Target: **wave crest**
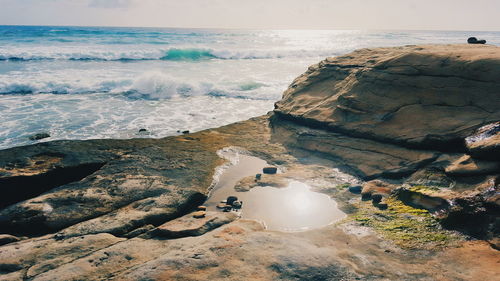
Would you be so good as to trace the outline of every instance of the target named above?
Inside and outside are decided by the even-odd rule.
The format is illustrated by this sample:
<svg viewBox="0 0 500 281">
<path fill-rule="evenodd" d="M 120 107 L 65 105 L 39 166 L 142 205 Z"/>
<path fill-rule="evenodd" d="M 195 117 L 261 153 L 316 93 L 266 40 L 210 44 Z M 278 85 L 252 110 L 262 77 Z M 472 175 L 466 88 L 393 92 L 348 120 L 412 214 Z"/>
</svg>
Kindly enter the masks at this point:
<svg viewBox="0 0 500 281">
<path fill-rule="evenodd" d="M 153 60 L 184 61 L 196 61 L 212 59 L 237 60 L 238 59 L 263 59 L 315 57 L 323 57 L 337 54 L 328 50 L 290 50 L 286 51 L 276 50 L 217 50 L 206 48 L 180 48 L 136 50 L 94 50 L 91 48 L 84 51 L 78 50 L 72 48 L 66 49 L 44 49 L 32 48 L 34 49 L 22 50 L 13 49 L 0 51 L 0 61 L 26 61 L 49 60 L 93 61 L 130 61 Z"/>
<path fill-rule="evenodd" d="M 246 81 L 220 82 L 216 84 L 207 80 L 198 80 L 196 79 L 188 80 L 177 78 L 159 71 L 154 71 L 150 72 L 146 72 L 134 79 L 129 78 L 95 81 L 92 79 L 80 79 L 73 81 L 60 81 L 56 82 L 51 79 L 43 80 L 39 80 L 35 82 L 21 81 L 0 80 L 0 95 L 54 94 L 82 94 L 103 93 L 122 94 L 132 99 L 146 99 L 157 100 L 178 97 L 199 96 L 204 95 L 218 97 L 227 97 L 260 100 L 266 100 L 278 98 L 281 92 L 282 88 L 272 87 L 261 82 L 251 81 Z"/>
</svg>

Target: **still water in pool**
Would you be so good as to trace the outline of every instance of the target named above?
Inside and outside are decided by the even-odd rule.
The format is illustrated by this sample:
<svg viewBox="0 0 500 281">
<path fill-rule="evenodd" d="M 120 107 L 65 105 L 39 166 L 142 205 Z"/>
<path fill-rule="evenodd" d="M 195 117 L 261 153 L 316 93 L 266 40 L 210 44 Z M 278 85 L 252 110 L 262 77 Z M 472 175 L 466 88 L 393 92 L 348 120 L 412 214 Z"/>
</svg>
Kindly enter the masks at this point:
<svg viewBox="0 0 500 281">
<path fill-rule="evenodd" d="M 283 188 L 277 188 L 269 186 L 257 186 L 246 192 L 237 192 L 234 188 L 235 184 L 241 179 L 245 177 L 254 175 L 262 172 L 262 168 L 268 165 L 265 161 L 256 157 L 240 154 L 231 155 L 234 164 L 223 171 L 219 178 L 218 182 L 211 193 L 206 203 L 209 210 L 216 210 L 216 206 L 220 201 L 225 199 L 229 196 L 237 196 L 239 200 L 243 201 L 243 207 L 241 211 L 241 217 L 245 219 L 252 219 L 262 222 L 268 230 L 289 231 L 303 231 L 314 228 L 322 227 L 344 218 L 345 214 L 339 209 L 336 202 L 327 195 L 312 191 L 308 185 L 302 182 L 294 180 L 290 180 L 288 186 Z"/>
</svg>

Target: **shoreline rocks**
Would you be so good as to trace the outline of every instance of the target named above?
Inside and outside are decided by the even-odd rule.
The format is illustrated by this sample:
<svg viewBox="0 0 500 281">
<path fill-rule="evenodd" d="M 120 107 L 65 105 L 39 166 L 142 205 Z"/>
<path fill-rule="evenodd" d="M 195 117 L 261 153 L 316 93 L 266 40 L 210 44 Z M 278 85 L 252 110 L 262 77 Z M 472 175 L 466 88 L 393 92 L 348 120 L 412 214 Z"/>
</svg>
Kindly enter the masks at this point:
<svg viewBox="0 0 500 281">
<path fill-rule="evenodd" d="M 4 193 L 0 215 L 0 240 L 10 242 L 0 247 L 0 269 L 3 280 L 136 280 L 140 278 L 155 280 L 185 279 L 208 280 L 254 279 L 256 271 L 262 280 L 291 279 L 341 280 L 384 278 L 394 280 L 426 279 L 492 280 L 498 261 L 499 174 L 497 153 L 499 112 L 499 48 L 490 46 L 441 45 L 365 49 L 340 57 L 326 59 L 295 80 L 278 103 L 274 113 L 215 129 L 159 139 L 65 141 L 48 142 L 0 151 L 0 185 Z M 289 180 L 299 176 L 318 191 L 333 197 L 349 216 L 344 222 L 298 233 L 267 232 L 259 222 L 240 219 L 235 212 L 210 212 L 203 204 L 216 176 L 217 168 L 227 164 L 216 152 L 227 147 L 239 147 L 291 173 L 253 175 L 235 181 L 237 191 L 244 191 L 256 186 L 285 186 Z M 231 198 L 219 207 L 231 210 L 238 198 Z M 351 182 L 354 186 L 337 188 L 339 183 Z M 471 237 L 488 241 L 463 242 Z M 363 202 L 358 194 L 373 202 Z M 14 235 L 27 235 L 18 241 Z"/>
<path fill-rule="evenodd" d="M 46 133 L 39 133 L 35 134 L 29 137 L 30 140 L 35 141 L 51 137 L 50 134 Z"/>
</svg>

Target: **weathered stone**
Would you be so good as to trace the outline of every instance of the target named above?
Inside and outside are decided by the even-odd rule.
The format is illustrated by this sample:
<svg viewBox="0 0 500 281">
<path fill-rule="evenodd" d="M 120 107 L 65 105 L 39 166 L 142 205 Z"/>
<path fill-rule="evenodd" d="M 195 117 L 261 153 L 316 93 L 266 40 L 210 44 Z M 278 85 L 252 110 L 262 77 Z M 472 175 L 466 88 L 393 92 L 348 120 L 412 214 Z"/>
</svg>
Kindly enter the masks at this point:
<svg viewBox="0 0 500 281">
<path fill-rule="evenodd" d="M 455 161 L 445 168 L 445 172 L 449 175 L 457 175 L 461 176 L 466 175 L 472 176 L 473 175 L 479 175 L 500 173 L 500 162 L 496 162 L 476 159 L 471 158 L 469 155 L 465 155 Z"/>
<path fill-rule="evenodd" d="M 430 166 L 421 169 L 410 176 L 406 181 L 406 183 L 411 185 L 432 186 L 438 187 L 449 188 L 454 187 L 455 181 L 446 175 L 443 168 L 451 164 L 451 157 L 446 160 L 447 161 L 442 163 L 444 167 L 438 167 L 432 166 L 434 163 Z M 439 161 L 444 160 L 444 157 L 439 157 L 435 162 Z"/>
<path fill-rule="evenodd" d="M 421 167 L 435 160 L 440 155 L 434 151 L 418 150 L 410 149 L 399 146 L 361 138 L 354 138 L 341 134 L 323 130 L 314 129 L 280 118 L 272 118 L 273 140 L 284 144 L 291 150 L 301 149 L 310 152 L 314 152 L 317 156 L 328 158 L 338 163 L 338 167 L 351 174 L 354 174 L 366 180 L 370 180 L 378 177 L 399 178 L 412 174 Z"/>
<path fill-rule="evenodd" d="M 0 268 L 4 265 L 10 265 L 11 271 L 24 271 L 24 279 L 28 278 L 30 279 L 44 272 L 61 266 L 76 259 L 84 257 L 96 251 L 125 240 L 125 239 L 115 237 L 109 234 L 98 234 L 59 240 L 52 239 L 46 236 L 22 241 L 12 244 L 2 246 L 0 252 Z"/>
<path fill-rule="evenodd" d="M 377 193 L 378 194 L 383 194 L 387 195 L 391 193 L 397 186 L 380 180 L 373 180 L 363 184 L 363 188 L 362 189 L 361 194 L 368 194 L 372 195 Z M 373 196 L 369 196 L 370 200 Z"/>
<path fill-rule="evenodd" d="M 192 217 L 195 218 L 204 218 L 206 215 L 206 211 L 197 211 L 193 213 L 192 212 Z"/>
<path fill-rule="evenodd" d="M 447 211 L 450 205 L 447 200 L 438 196 L 433 196 L 433 194 L 427 194 L 419 190 L 414 190 L 401 187 L 395 191 L 397 198 L 406 204 L 413 207 L 428 210 L 432 212 L 438 212 L 443 213 L 443 211 Z"/>
<path fill-rule="evenodd" d="M 327 59 L 309 68 L 308 71 L 293 81 L 281 100 L 275 104 L 275 112 L 284 117 L 306 124 L 354 136 L 410 146 L 451 150 L 460 150 L 463 146 L 463 139 L 481 125 L 500 120 L 500 99 L 497 94 L 500 83 L 500 48 L 495 46 L 445 45 L 428 45 L 385 48 L 361 49 L 347 55 Z"/>
<path fill-rule="evenodd" d="M 4 234 L 0 234 L 0 246 L 14 242 L 20 241 L 20 238 L 17 237 L 12 235 Z"/>
<path fill-rule="evenodd" d="M 465 139 L 466 145 L 469 152 L 474 158 L 478 158 L 482 159 L 500 161 L 500 121 L 498 122 L 492 123 L 484 126 L 480 128 L 473 134 L 469 136 Z"/>
<path fill-rule="evenodd" d="M 202 212 L 204 213 L 202 217 L 194 217 L 194 213 L 168 222 L 151 231 L 151 236 L 158 236 L 170 238 L 175 238 L 191 236 L 198 236 L 210 231 L 223 225 L 231 222 L 237 218 L 236 214 L 232 213 L 210 212 Z"/>
<path fill-rule="evenodd" d="M 128 238 L 133 238 L 150 231 L 155 228 L 153 225 L 149 224 L 144 226 L 143 226 L 133 230 L 123 235 L 123 237 Z"/>
</svg>

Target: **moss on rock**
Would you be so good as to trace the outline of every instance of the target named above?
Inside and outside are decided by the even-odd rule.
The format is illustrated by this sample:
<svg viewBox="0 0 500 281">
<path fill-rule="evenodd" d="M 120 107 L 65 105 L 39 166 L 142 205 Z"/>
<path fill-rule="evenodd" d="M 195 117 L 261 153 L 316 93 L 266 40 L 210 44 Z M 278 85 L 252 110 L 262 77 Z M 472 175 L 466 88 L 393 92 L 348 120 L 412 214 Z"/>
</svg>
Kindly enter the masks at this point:
<svg viewBox="0 0 500 281">
<path fill-rule="evenodd" d="M 351 218 L 362 225 L 369 226 L 374 229 L 385 238 L 391 240 L 400 247 L 410 249 L 431 249 L 431 248 L 448 246 L 461 239 L 461 236 L 454 232 L 442 229 L 436 219 L 426 210 L 411 207 L 391 196 L 384 201 L 388 204 L 387 210 L 381 210 L 377 208 L 370 203 L 361 201 L 357 205 L 357 211 Z"/>
</svg>

